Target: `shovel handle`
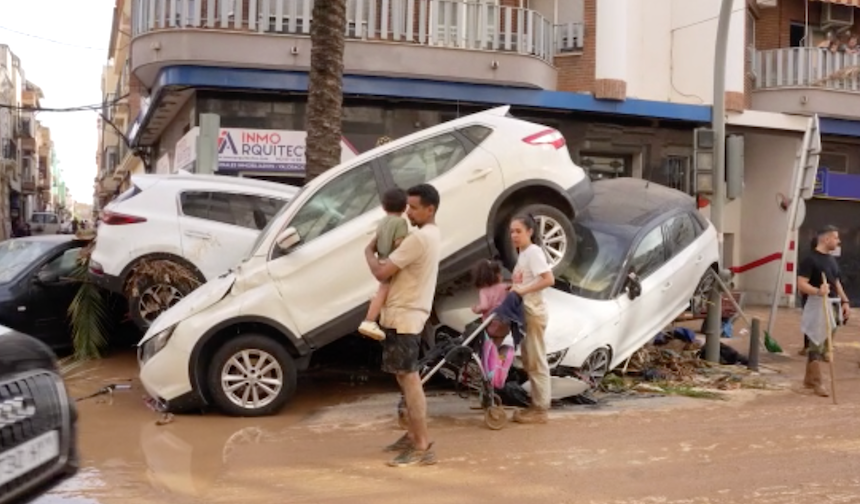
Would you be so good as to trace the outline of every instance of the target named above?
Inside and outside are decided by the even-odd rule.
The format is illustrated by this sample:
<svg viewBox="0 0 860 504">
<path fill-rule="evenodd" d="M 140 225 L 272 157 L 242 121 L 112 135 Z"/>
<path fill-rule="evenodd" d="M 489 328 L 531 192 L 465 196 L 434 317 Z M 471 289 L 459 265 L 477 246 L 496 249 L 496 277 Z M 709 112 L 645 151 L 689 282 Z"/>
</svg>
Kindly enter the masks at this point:
<svg viewBox="0 0 860 504">
<path fill-rule="evenodd" d="M 831 325 L 831 308 L 828 294 L 823 297 L 823 305 L 825 318 L 827 341 L 827 348 L 830 354 L 829 362 L 831 389 L 831 395 L 834 406 L 837 404 L 837 396 L 835 382 L 835 366 L 834 362 L 835 358 L 835 351 L 832 342 L 832 333 L 833 329 Z M 822 271 L 822 285 L 828 286 L 826 276 Z"/>
</svg>

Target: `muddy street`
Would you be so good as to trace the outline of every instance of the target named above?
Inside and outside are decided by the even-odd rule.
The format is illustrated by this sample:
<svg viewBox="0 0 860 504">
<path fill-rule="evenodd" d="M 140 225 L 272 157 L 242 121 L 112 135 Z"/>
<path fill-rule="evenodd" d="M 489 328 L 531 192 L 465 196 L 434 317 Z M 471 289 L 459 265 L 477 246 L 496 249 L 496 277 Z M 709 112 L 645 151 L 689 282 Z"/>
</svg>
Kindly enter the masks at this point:
<svg viewBox="0 0 860 504">
<path fill-rule="evenodd" d="M 800 389 L 803 361 L 795 355 L 800 343 L 791 327 L 798 314 L 784 312 L 776 332 L 786 355 L 765 356 L 774 383 L 789 385 L 778 391 L 740 390 L 727 393 L 727 401 L 673 397 L 612 398 L 596 406 L 569 406 L 552 412 L 549 425 L 524 426 L 511 424 L 498 433 L 485 428 L 481 413 L 450 392 L 436 391 L 429 395 L 430 425 L 440 462 L 434 467 L 390 469 L 381 448 L 400 436 L 393 414 L 398 395 L 389 382 L 350 383 L 345 378 L 305 379 L 294 402 L 279 416 L 260 419 L 234 419 L 216 415 L 178 416 L 167 425 L 157 425 L 158 416 L 145 407 L 132 353 L 124 353 L 73 373 L 68 380 L 73 395 L 79 397 L 108 384 L 131 379 L 132 389 L 80 402 L 83 467 L 78 477 L 35 502 L 42 504 L 252 503 L 393 503 L 407 500 L 414 503 L 537 502 L 616 503 L 769 503 L 860 502 L 860 330 L 853 326 L 839 331 L 836 359 L 839 406 Z M 736 337 L 730 343 L 744 349 L 747 341 Z"/>
</svg>

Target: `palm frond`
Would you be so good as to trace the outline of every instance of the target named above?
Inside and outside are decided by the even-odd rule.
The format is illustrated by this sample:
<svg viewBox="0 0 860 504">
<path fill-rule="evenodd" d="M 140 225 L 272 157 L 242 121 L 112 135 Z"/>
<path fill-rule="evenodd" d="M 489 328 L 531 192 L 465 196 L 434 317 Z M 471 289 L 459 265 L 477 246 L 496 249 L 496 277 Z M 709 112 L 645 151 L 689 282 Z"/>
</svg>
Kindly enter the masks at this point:
<svg viewBox="0 0 860 504">
<path fill-rule="evenodd" d="M 105 300 L 99 288 L 89 280 L 88 271 L 89 257 L 94 247 L 94 240 L 82 250 L 77 266 L 70 276 L 74 280 L 80 282 L 80 287 L 68 309 L 68 315 L 72 324 L 72 334 L 74 351 L 73 360 L 82 361 L 99 358 L 107 343 L 106 328 L 108 320 L 108 311 L 105 304 Z"/>
</svg>

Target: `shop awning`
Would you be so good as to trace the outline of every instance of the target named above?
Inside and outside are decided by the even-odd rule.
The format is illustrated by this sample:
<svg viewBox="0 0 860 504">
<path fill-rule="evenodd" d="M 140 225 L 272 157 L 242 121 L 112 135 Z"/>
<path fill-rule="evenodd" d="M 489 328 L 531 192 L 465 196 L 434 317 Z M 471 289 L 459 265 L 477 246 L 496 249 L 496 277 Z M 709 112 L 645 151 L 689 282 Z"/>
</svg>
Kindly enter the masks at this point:
<svg viewBox="0 0 860 504">
<path fill-rule="evenodd" d="M 860 7 L 860 0 L 816 0 L 825 3 L 844 5 L 856 7 Z"/>
</svg>

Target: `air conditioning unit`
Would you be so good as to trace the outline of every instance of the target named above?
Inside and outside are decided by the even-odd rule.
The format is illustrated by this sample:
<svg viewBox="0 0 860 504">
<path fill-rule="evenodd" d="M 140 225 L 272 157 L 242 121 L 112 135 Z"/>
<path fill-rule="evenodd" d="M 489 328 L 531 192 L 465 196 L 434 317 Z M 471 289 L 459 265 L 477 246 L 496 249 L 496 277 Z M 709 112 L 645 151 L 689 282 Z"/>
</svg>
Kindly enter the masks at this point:
<svg viewBox="0 0 860 504">
<path fill-rule="evenodd" d="M 853 26 L 854 22 L 854 6 L 849 6 L 830 3 L 822 3 L 821 26 L 824 29 L 835 27 L 844 27 Z"/>
<path fill-rule="evenodd" d="M 756 3 L 759 8 L 767 8 L 776 7 L 777 5 L 777 0 L 757 0 Z"/>
</svg>

